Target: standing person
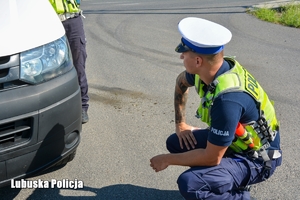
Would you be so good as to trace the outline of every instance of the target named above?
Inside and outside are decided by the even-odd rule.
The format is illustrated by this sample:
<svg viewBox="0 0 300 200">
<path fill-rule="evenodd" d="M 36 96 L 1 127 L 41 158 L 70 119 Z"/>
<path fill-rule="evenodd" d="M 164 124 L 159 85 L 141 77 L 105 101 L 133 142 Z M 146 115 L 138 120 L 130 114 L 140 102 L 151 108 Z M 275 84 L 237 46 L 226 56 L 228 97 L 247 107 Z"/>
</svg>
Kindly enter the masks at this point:
<svg viewBox="0 0 300 200">
<path fill-rule="evenodd" d="M 81 16 L 82 16 L 82 12 L 79 7 L 80 3 L 80 0 L 49 0 L 59 17 L 65 29 L 67 38 L 70 45 L 71 50 L 73 59 L 73 63 L 77 71 L 78 79 L 81 90 L 82 106 L 82 123 L 88 122 L 89 118 L 87 113 L 89 105 L 88 103 L 89 99 L 88 92 L 88 86 L 85 69 L 85 65 L 87 56 L 86 49 L 86 39 L 84 30 L 83 23 Z"/>
<path fill-rule="evenodd" d="M 231 40 L 232 34 L 227 28 L 213 22 L 199 18 L 188 17 L 180 21 L 178 28 L 182 37 L 181 42 L 177 47 L 175 51 L 181 53 L 180 57 L 183 61 L 186 70 L 179 74 L 176 81 L 175 92 L 175 108 L 176 132 L 168 137 L 166 144 L 170 153 L 158 155 L 150 159 L 150 166 L 157 172 L 166 169 L 169 165 L 190 166 L 188 170 L 182 173 L 177 180 L 179 191 L 185 199 L 207 199 L 211 200 L 254 199 L 250 197 L 249 186 L 267 180 L 274 172 L 276 167 L 281 165 L 281 156 L 279 128 L 273 105 L 264 91 L 254 77 L 233 58 L 223 56 L 224 45 Z M 198 117 L 210 127 L 202 129 L 187 125 L 185 118 L 185 110 L 189 88 L 195 86 L 201 100 L 197 113 Z"/>
</svg>

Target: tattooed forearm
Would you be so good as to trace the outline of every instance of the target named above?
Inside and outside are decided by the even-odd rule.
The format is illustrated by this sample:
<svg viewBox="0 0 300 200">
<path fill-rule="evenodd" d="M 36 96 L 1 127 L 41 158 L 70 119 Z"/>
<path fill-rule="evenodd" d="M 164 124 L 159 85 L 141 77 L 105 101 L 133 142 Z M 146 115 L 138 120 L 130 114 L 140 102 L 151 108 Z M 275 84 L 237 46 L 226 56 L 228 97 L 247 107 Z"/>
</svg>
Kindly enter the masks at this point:
<svg viewBox="0 0 300 200">
<path fill-rule="evenodd" d="M 181 122 L 185 122 L 185 106 L 187 101 L 188 93 L 188 87 L 190 86 L 187 81 L 185 75 L 185 71 L 178 75 L 178 76 L 176 80 L 175 92 L 174 97 L 175 115 L 175 123 L 177 124 Z"/>
</svg>

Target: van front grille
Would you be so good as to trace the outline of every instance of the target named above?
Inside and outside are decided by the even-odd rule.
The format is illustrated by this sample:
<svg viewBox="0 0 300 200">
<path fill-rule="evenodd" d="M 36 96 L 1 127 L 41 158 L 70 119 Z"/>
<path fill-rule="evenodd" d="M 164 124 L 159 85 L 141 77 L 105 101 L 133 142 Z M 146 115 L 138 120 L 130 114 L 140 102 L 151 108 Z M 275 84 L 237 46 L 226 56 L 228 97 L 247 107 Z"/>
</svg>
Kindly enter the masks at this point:
<svg viewBox="0 0 300 200">
<path fill-rule="evenodd" d="M 4 90 L 14 89 L 28 85 L 28 84 L 25 83 L 21 81 L 17 80 L 15 81 L 11 81 L 3 83 L 0 83 L 0 91 L 6 91 Z"/>
<path fill-rule="evenodd" d="M 0 92 L 2 91 L 9 90 L 28 85 L 27 83 L 21 81 L 19 75 L 20 77 L 20 66 L 19 68 L 20 63 L 19 59 L 19 54 L 15 54 L 10 56 L 0 57 Z"/>
<path fill-rule="evenodd" d="M 25 118 L 27 119 L 23 119 L 8 123 L 0 125 L 0 150 L 12 146 L 28 141 L 31 137 L 32 133 L 32 124 L 33 118 Z"/>
<path fill-rule="evenodd" d="M 3 56 L 5 57 L 0 57 L 0 65 L 8 63 L 10 59 L 10 56 Z"/>
</svg>

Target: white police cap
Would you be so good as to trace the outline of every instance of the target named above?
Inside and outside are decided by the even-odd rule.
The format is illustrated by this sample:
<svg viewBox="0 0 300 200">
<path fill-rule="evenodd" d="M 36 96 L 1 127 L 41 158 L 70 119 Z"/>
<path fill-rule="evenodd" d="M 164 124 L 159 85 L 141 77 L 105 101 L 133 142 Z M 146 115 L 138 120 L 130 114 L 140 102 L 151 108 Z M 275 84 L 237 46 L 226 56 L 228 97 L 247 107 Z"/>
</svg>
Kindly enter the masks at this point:
<svg viewBox="0 0 300 200">
<path fill-rule="evenodd" d="M 181 42 L 176 48 L 175 51 L 181 53 L 187 51 L 192 51 L 201 54 L 216 54 L 223 50 L 225 45 L 231 40 L 232 36 L 231 32 L 223 26 L 213 22 L 204 19 L 193 17 L 190 17 L 182 19 L 177 26 L 182 37 Z"/>
</svg>

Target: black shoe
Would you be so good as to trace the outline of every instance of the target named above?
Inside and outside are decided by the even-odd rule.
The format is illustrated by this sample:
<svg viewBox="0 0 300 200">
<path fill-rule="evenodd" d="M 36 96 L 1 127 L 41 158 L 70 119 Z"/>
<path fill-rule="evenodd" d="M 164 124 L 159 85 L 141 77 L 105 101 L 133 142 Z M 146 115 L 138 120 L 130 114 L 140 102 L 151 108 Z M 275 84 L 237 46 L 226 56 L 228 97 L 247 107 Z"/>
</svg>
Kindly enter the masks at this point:
<svg viewBox="0 0 300 200">
<path fill-rule="evenodd" d="M 87 123 L 89 121 L 89 117 L 88 116 L 87 111 L 83 110 L 82 111 L 82 124 Z"/>
</svg>

